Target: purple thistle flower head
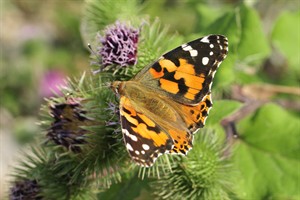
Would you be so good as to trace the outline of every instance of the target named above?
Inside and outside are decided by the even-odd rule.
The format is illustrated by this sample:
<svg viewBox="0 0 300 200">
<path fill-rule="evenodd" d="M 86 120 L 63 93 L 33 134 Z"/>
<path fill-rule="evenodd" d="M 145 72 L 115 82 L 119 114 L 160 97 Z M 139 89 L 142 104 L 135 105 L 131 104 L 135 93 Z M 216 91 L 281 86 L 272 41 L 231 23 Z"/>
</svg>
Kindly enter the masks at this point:
<svg viewBox="0 0 300 200">
<path fill-rule="evenodd" d="M 137 46 L 138 42 L 139 30 L 132 27 L 127 26 L 117 21 L 114 25 L 108 26 L 104 32 L 104 36 L 98 35 L 101 45 L 98 49 L 98 53 L 102 59 L 102 66 L 104 67 L 115 64 L 123 67 L 130 65 L 134 65 L 137 60 Z"/>
<path fill-rule="evenodd" d="M 39 199 L 44 199 L 39 195 L 40 191 L 38 184 L 36 180 L 23 180 L 15 182 L 12 188 L 10 188 L 10 195 L 9 199 L 13 200 L 26 199 L 34 199 L 38 200 Z"/>
<path fill-rule="evenodd" d="M 87 112 L 82 108 L 81 102 L 84 100 L 80 98 L 68 98 L 66 102 L 67 103 L 63 103 L 50 105 L 50 116 L 52 117 L 53 121 L 50 128 L 48 130 L 47 137 L 58 145 L 64 146 L 72 151 L 72 152 L 77 153 L 81 152 L 81 148 L 77 145 L 86 144 L 85 135 L 90 132 L 80 126 L 91 126 L 97 123 L 92 119 L 90 119 L 85 116 Z"/>
</svg>

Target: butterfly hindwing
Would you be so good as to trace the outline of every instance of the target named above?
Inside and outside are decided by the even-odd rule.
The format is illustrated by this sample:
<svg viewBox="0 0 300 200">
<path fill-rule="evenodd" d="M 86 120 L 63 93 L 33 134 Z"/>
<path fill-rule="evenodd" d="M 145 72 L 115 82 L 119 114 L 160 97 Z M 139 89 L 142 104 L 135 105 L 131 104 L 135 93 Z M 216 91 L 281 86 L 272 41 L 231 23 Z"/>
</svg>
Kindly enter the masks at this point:
<svg viewBox="0 0 300 200">
<path fill-rule="evenodd" d="M 210 92 L 213 79 L 216 70 L 228 53 L 228 43 L 227 38 L 221 35 L 211 35 L 198 39 L 183 45 L 163 55 L 160 59 L 150 66 L 148 66 L 147 71 L 143 70 L 135 78 L 136 81 L 140 81 L 149 87 L 157 87 L 157 92 L 167 96 L 177 102 L 189 105 L 194 105 L 199 103 L 208 92 Z"/>
<path fill-rule="evenodd" d="M 122 129 L 123 136 L 124 140 L 127 150 L 134 161 L 143 166 L 151 166 L 155 160 L 158 156 L 167 152 L 171 150 L 173 146 L 173 141 L 168 134 L 161 129 L 155 122 L 148 117 L 142 113 L 136 111 L 129 99 L 124 96 L 122 96 L 120 100 L 120 113 Z"/>
<path fill-rule="evenodd" d="M 210 110 L 212 106 L 211 95 L 209 92 L 198 105 L 194 106 L 180 104 L 177 106 L 181 109 L 180 110 L 181 115 L 185 122 L 190 132 L 195 133 L 199 128 L 203 128 L 205 124 L 205 122 L 208 116 Z"/>
</svg>

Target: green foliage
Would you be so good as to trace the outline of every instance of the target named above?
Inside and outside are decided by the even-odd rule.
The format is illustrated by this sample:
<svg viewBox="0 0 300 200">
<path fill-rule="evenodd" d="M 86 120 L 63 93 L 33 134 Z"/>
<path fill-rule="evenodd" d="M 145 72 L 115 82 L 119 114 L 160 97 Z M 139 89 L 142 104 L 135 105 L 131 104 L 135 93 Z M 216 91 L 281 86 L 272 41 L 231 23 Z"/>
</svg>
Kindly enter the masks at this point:
<svg viewBox="0 0 300 200">
<path fill-rule="evenodd" d="M 240 102 L 229 100 L 220 100 L 216 101 L 213 101 L 213 107 L 210 112 L 210 115 L 215 117 L 212 118 L 210 117 L 207 119 L 205 128 L 212 130 L 218 135 L 218 140 L 221 144 L 226 143 L 225 138 L 226 140 L 226 134 L 224 129 L 221 125 L 221 120 L 238 110 L 242 105 Z M 198 131 L 201 132 L 201 131 L 202 130 Z"/>
<path fill-rule="evenodd" d="M 108 189 L 105 191 L 98 194 L 98 199 L 106 199 L 125 200 L 129 200 L 137 198 L 142 194 L 145 193 L 149 195 L 148 198 L 142 198 L 146 200 L 149 199 L 153 199 L 153 198 L 150 193 L 147 193 L 146 190 L 149 190 L 148 181 L 150 180 L 141 180 L 138 176 L 134 176 L 130 178 L 123 177 L 122 182 L 113 185 Z"/>
<path fill-rule="evenodd" d="M 108 1 L 92 0 L 86 2 L 84 15 L 82 19 L 81 26 L 81 31 L 83 39 L 86 45 L 94 40 L 97 32 L 104 29 L 107 25 L 111 24 L 118 20 L 119 21 L 125 21 L 123 20 L 134 22 L 138 19 L 137 17 L 139 13 L 140 9 L 137 4 L 138 4 L 136 0 L 125 0 L 121 2 L 117 0 Z"/>
<path fill-rule="evenodd" d="M 240 41 L 237 49 L 238 59 L 243 61 L 246 64 L 253 66 L 258 66 L 270 53 L 270 48 L 267 41 L 262 29 L 262 24 L 256 11 L 252 8 L 242 5 L 239 10 L 239 19 L 238 25 L 240 34 Z"/>
<path fill-rule="evenodd" d="M 236 101 L 228 100 L 219 100 L 213 102 L 213 107 L 210 112 L 210 114 L 214 116 L 213 118 L 208 118 L 207 120 L 207 124 L 205 125 L 211 126 L 220 125 L 220 121 L 225 117 L 231 114 L 235 111 L 241 107 L 241 103 Z"/>
<path fill-rule="evenodd" d="M 92 195 L 91 188 L 87 187 L 87 183 L 82 181 L 84 173 L 80 175 L 82 176 L 76 181 L 70 182 L 74 169 L 78 163 L 70 158 L 64 159 L 64 161 L 57 159 L 55 155 L 51 152 L 47 152 L 47 150 L 43 148 L 37 147 L 31 147 L 31 153 L 26 154 L 26 160 L 21 161 L 21 166 L 15 168 L 15 177 L 20 180 L 26 179 L 37 180 L 39 187 L 41 187 L 41 196 L 50 199 L 73 199 L 90 198 Z"/>
<path fill-rule="evenodd" d="M 299 172 L 300 162 L 300 158 L 299 153 L 300 143 L 299 139 L 300 135 L 299 119 L 281 108 L 273 104 L 267 104 L 256 113 L 242 121 L 238 128 L 238 132 L 242 134 L 236 144 L 236 150 L 233 158 L 233 162 L 241 174 L 241 177 L 236 184 L 238 188 L 240 198 L 245 199 L 264 199 L 268 198 L 277 199 L 295 199 L 300 196 L 298 185 L 300 176 Z"/>
<path fill-rule="evenodd" d="M 257 13 L 254 9 L 243 4 L 239 6 L 226 12 L 209 25 L 206 29 L 201 31 L 198 35 L 204 35 L 214 33 L 222 34 L 227 36 L 229 41 L 229 54 L 222 64 L 222 70 L 219 70 L 216 76 L 216 87 L 224 90 L 231 84 L 235 82 L 245 83 L 248 82 L 249 78 L 245 79 L 245 74 L 247 77 L 246 68 L 258 68 L 270 53 L 270 48 L 266 37 L 262 29 L 262 24 Z M 250 74 L 250 78 L 253 82 L 258 80 L 253 78 Z"/>
<path fill-rule="evenodd" d="M 272 33 L 272 41 L 275 47 L 285 56 L 288 61 L 289 65 L 289 67 L 293 68 L 293 71 L 296 71 L 298 76 L 300 75 L 300 67 L 299 69 L 300 62 L 299 58 L 300 52 L 299 48 L 294 48 L 300 46 L 300 36 L 297 30 L 300 19 L 300 11 L 296 11 L 298 12 L 289 13 L 291 12 L 285 12 L 280 15 L 275 24 Z M 287 34 L 287 30 L 291 30 Z"/>
</svg>

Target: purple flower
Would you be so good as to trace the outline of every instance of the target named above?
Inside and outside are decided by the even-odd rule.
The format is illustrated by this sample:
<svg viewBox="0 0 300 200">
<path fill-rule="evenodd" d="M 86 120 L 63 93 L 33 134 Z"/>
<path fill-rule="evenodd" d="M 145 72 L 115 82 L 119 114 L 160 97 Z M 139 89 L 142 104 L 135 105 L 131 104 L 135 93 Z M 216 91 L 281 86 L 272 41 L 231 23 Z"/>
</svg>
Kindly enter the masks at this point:
<svg viewBox="0 0 300 200">
<path fill-rule="evenodd" d="M 16 182 L 15 182 L 13 186 L 10 190 L 10 195 L 9 199 L 11 200 L 28 199 L 36 199 L 34 200 L 42 199 L 42 198 L 39 194 L 39 188 L 38 184 L 36 180 L 24 180 Z"/>
<path fill-rule="evenodd" d="M 111 65 L 118 65 L 122 67 L 135 64 L 137 60 L 137 51 L 138 37 L 139 33 L 138 29 L 135 29 L 119 22 L 116 22 L 114 25 L 108 26 L 104 32 L 104 36 L 100 35 L 98 36 L 100 41 L 101 45 L 98 49 L 98 53 L 101 56 L 102 60 L 100 64 L 104 67 Z"/>
<path fill-rule="evenodd" d="M 81 152 L 81 148 L 77 145 L 86 144 L 85 135 L 90 132 L 80 126 L 89 126 L 97 124 L 93 120 L 86 117 L 86 112 L 80 103 L 82 99 L 69 98 L 66 103 L 55 104 L 50 106 L 50 115 L 54 120 L 51 126 L 48 130 L 47 137 L 51 140 L 58 145 L 64 146 L 69 149 L 75 153 Z"/>
<path fill-rule="evenodd" d="M 65 77 L 63 73 L 59 71 L 53 70 L 51 71 L 47 71 L 44 75 L 41 81 L 40 86 L 40 95 L 43 97 L 50 97 L 54 95 L 54 93 L 61 95 L 62 95 L 62 93 L 59 89 L 59 86 L 64 86 L 65 84 L 64 79 Z"/>
</svg>

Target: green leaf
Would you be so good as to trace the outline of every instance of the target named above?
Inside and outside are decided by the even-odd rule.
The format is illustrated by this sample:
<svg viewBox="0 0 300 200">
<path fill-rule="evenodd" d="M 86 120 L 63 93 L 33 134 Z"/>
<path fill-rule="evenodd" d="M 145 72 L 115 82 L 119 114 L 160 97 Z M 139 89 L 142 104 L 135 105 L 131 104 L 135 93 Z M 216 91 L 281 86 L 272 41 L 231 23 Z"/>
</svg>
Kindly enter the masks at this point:
<svg viewBox="0 0 300 200">
<path fill-rule="evenodd" d="M 214 78 L 214 80 L 213 87 L 217 89 L 225 90 L 231 87 L 231 84 L 235 82 L 237 78 L 236 77 L 237 72 L 235 71 L 234 70 L 233 65 L 234 67 L 237 57 L 237 55 L 230 52 L 228 53 L 231 54 L 227 56 L 220 66 Z"/>
<path fill-rule="evenodd" d="M 257 66 L 263 62 L 266 57 L 270 54 L 270 48 L 267 40 L 264 34 L 262 29 L 262 25 L 258 13 L 254 9 L 243 4 L 239 7 L 239 25 L 241 30 L 240 41 L 237 51 L 238 49 L 239 60 L 240 60 L 247 64 Z"/>
<path fill-rule="evenodd" d="M 131 200 L 140 197 L 143 199 L 152 199 L 149 194 L 145 195 L 144 196 L 145 191 L 143 190 L 149 190 L 149 187 L 146 180 L 142 180 L 137 177 L 134 177 L 130 179 L 122 179 L 124 180 L 122 183 L 114 184 L 107 190 L 98 194 L 98 199 L 105 199 L 110 200 L 108 199 L 119 200 Z M 148 198 L 145 197 L 149 196 L 148 197 Z"/>
<path fill-rule="evenodd" d="M 233 157 L 234 165 L 239 171 L 241 176 L 236 185 L 239 196 L 243 199 L 290 199 L 300 197 L 299 187 L 300 172 L 299 174 L 300 164 L 300 128 L 299 119 L 276 105 L 269 104 L 264 106 L 252 116 L 242 121 L 238 127 L 238 131 L 241 135 L 239 140 L 236 144 L 236 150 Z"/>
<path fill-rule="evenodd" d="M 274 45 L 287 59 L 290 67 L 291 67 L 299 73 L 300 73 L 300 67 L 299 69 L 300 61 L 299 57 L 300 53 L 299 47 L 300 45 L 299 22 L 300 22 L 300 11 L 298 11 L 293 13 L 289 12 L 285 12 L 281 14 L 281 15 L 277 20 L 273 29 L 272 34 L 272 41 Z M 296 30 L 297 28 L 298 26 L 298 31 Z"/>
<path fill-rule="evenodd" d="M 212 5 L 205 4 L 205 3 L 198 2 L 196 3 L 198 4 L 194 5 L 197 12 L 197 21 L 198 21 L 196 29 L 197 31 L 201 31 L 204 30 L 212 23 L 218 18 L 222 15 L 223 15 L 225 11 L 223 10 L 225 9 L 224 6 L 220 7 L 219 7 Z"/>
<path fill-rule="evenodd" d="M 238 19 L 239 14 L 237 9 L 229 11 L 220 17 L 209 26 L 208 28 L 201 32 L 202 35 L 213 34 L 220 34 L 224 35 L 228 38 L 229 44 L 229 53 L 234 53 L 236 52 L 236 48 L 240 40 L 240 28 L 238 23 L 239 21 L 239 17 Z"/>
<path fill-rule="evenodd" d="M 218 137 L 217 135 L 218 141 L 222 144 L 223 144 L 226 137 L 226 135 L 224 129 L 221 124 L 221 120 L 235 111 L 242 106 L 242 104 L 236 101 L 228 100 L 219 100 L 217 101 L 213 101 L 213 107 L 210 111 L 209 116 L 207 119 L 205 129 L 203 130 L 207 129 L 217 133 Z M 198 131 L 201 133 L 204 131 L 201 129 Z"/>
<path fill-rule="evenodd" d="M 207 125 L 211 125 L 220 124 L 221 120 L 225 117 L 229 115 L 241 107 L 243 105 L 239 102 L 230 100 L 220 100 L 216 101 L 213 101 L 213 107 L 210 111 L 209 116 L 206 122 Z"/>
</svg>

